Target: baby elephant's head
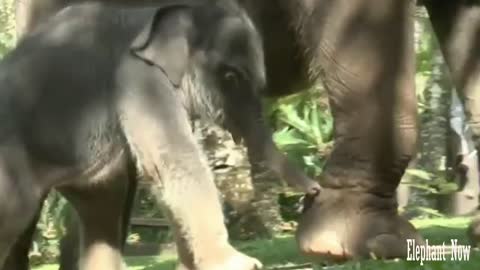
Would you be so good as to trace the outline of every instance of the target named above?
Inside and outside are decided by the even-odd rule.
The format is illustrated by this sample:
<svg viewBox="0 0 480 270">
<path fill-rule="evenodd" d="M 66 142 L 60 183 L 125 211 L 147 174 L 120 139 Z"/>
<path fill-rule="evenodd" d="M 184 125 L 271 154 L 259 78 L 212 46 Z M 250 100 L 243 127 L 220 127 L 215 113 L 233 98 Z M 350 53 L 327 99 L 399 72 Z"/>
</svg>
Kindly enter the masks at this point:
<svg viewBox="0 0 480 270">
<path fill-rule="evenodd" d="M 177 87 L 184 99 L 185 105 L 192 116 L 200 116 L 227 128 L 235 137 L 243 138 L 247 135 L 240 131 L 252 126 L 245 126 L 247 122 L 261 118 L 260 93 L 265 86 L 265 70 L 263 48 L 260 36 L 252 22 L 243 9 L 238 6 L 235 1 L 224 0 L 220 1 L 201 1 L 188 4 L 178 4 L 161 7 L 149 23 L 135 40 L 132 47 L 134 54 L 161 68 L 173 85 Z"/>
<path fill-rule="evenodd" d="M 199 115 L 224 127 L 232 134 L 236 142 L 243 140 L 247 146 L 250 162 L 261 163 L 290 184 L 307 193 L 317 193 L 319 189 L 318 183 L 310 179 L 298 168 L 292 165 L 273 143 L 271 132 L 262 115 L 261 93 L 266 86 L 266 81 L 263 46 L 260 36 L 250 19 L 234 0 L 198 0 L 193 6 L 189 0 L 185 0 L 187 4 L 181 4 L 160 8 L 147 26 L 134 41 L 132 49 L 133 54 L 161 69 L 175 87 L 191 116 Z M 182 0 L 175 0 L 176 4 Z"/>
</svg>

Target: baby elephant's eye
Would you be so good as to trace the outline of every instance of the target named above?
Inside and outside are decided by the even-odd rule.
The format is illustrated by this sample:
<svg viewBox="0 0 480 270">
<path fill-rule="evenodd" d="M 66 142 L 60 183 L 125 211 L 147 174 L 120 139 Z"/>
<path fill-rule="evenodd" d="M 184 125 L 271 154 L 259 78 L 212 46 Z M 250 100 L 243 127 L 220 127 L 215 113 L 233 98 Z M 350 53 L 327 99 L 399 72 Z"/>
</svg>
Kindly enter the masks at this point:
<svg viewBox="0 0 480 270">
<path fill-rule="evenodd" d="M 229 70 L 224 72 L 223 77 L 224 83 L 225 83 L 230 87 L 238 87 L 239 85 L 239 76 L 236 72 L 232 70 Z"/>
<path fill-rule="evenodd" d="M 224 79 L 227 81 L 232 81 L 236 80 L 236 74 L 232 71 L 227 71 L 224 75 Z"/>
</svg>

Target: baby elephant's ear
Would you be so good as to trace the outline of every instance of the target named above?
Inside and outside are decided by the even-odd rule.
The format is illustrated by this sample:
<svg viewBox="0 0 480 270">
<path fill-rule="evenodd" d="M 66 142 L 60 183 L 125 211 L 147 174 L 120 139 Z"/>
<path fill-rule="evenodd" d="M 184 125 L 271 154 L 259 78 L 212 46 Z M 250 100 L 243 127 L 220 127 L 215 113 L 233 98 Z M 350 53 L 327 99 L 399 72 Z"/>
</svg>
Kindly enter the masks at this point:
<svg viewBox="0 0 480 270">
<path fill-rule="evenodd" d="M 189 48 L 188 31 L 191 24 L 189 13 L 185 12 L 185 5 L 179 5 L 177 6 L 172 6 L 159 9 L 151 19 L 147 23 L 140 33 L 136 37 L 130 47 L 133 55 L 152 65 L 161 69 L 175 86 L 178 86 L 188 66 L 189 56 Z"/>
</svg>

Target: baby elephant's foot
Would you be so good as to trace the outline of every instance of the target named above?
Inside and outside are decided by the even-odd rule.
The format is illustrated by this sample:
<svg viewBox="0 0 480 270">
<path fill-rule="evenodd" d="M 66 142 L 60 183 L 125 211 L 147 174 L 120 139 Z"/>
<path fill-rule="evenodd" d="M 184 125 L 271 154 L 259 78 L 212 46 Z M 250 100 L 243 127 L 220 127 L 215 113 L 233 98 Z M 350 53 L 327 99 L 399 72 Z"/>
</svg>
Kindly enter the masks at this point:
<svg viewBox="0 0 480 270">
<path fill-rule="evenodd" d="M 226 251 L 222 252 L 223 255 L 213 252 L 211 254 L 212 256 L 208 258 L 200 260 L 195 266 L 189 267 L 185 264 L 181 263 L 178 265 L 177 270 L 255 270 L 262 269 L 263 267 L 262 263 L 258 260 L 252 257 L 246 255 L 229 246 Z"/>
</svg>

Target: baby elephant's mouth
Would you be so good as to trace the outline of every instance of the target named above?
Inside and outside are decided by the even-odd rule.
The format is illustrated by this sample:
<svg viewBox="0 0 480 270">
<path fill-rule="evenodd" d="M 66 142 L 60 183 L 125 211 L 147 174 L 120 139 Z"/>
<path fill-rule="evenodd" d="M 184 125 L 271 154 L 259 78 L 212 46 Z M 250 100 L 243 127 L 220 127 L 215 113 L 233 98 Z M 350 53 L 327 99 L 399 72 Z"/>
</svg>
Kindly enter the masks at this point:
<svg viewBox="0 0 480 270">
<path fill-rule="evenodd" d="M 238 145 L 242 143 L 243 139 L 243 137 L 239 129 L 236 125 L 232 123 L 232 121 L 227 118 L 225 118 L 222 122 L 222 127 L 230 133 L 234 142 Z"/>
</svg>

